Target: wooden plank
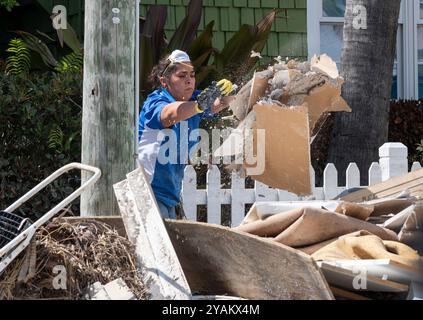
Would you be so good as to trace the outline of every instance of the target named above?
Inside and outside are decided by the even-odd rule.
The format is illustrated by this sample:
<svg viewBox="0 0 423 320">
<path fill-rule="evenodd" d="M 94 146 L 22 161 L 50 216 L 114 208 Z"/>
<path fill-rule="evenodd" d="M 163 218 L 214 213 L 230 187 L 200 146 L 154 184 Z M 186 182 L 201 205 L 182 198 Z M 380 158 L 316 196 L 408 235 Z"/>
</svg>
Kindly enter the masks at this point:
<svg viewBox="0 0 423 320">
<path fill-rule="evenodd" d="M 162 219 L 159 210 L 158 206 L 150 185 L 147 180 L 143 168 L 139 169 L 127 175 L 128 179 L 114 186 L 116 196 L 129 239 L 136 239 L 136 253 L 139 264 L 139 270 L 143 275 L 152 300 L 174 300 L 187 300 L 191 298 L 191 291 Z"/>
<path fill-rule="evenodd" d="M 380 279 L 385 279 L 399 283 L 408 285 L 412 282 L 418 282 L 423 283 L 423 271 L 388 259 L 382 259 L 378 260 L 349 260 L 327 261 L 323 263 L 349 270 L 363 270 L 370 276 L 376 277 Z"/>
<path fill-rule="evenodd" d="M 321 300 L 334 299 L 321 272 L 314 261 L 307 255 L 301 252 L 274 242 L 219 226 L 183 221 L 166 221 L 166 226 L 187 278 L 192 291 L 202 295 L 226 295 L 240 297 L 247 299 L 275 299 L 279 300 L 316 299 Z"/>
<path fill-rule="evenodd" d="M 379 278 L 367 274 L 367 283 L 359 283 L 362 285 L 362 289 L 358 290 L 354 287 L 354 282 L 359 274 L 355 273 L 350 270 L 330 263 L 326 261 L 327 262 L 318 262 L 318 264 L 321 268 L 329 284 L 336 287 L 343 289 L 357 291 L 385 292 L 408 292 L 408 286 Z"/>
<path fill-rule="evenodd" d="M 343 197 L 342 196 L 342 200 L 352 202 L 356 202 L 367 201 L 372 200 L 377 198 L 390 197 L 397 195 L 407 189 L 409 189 L 411 193 L 411 196 L 418 197 L 423 197 L 423 169 L 421 169 L 403 176 L 393 178 L 387 181 L 350 194 Z"/>
<path fill-rule="evenodd" d="M 332 292 L 336 298 L 352 300 L 357 301 L 359 301 L 372 300 L 368 298 L 349 291 L 341 289 L 334 287 L 331 286 L 330 288 Z"/>
</svg>

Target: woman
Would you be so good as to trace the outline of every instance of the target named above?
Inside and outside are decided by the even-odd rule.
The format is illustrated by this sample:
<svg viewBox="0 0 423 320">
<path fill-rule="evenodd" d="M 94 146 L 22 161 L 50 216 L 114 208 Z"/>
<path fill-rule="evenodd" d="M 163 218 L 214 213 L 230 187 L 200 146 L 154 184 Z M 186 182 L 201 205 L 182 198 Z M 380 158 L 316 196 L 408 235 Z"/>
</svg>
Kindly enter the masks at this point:
<svg viewBox="0 0 423 320">
<path fill-rule="evenodd" d="M 185 160 L 181 164 L 180 149 L 182 144 L 188 144 L 189 152 L 199 141 L 187 141 L 191 131 L 199 128 L 201 119 L 213 116 L 228 107 L 234 97 L 222 97 L 232 92 L 232 85 L 228 80 L 223 80 L 218 83 L 220 87 L 215 86 L 202 92 L 194 90 L 196 85 L 194 68 L 188 55 L 183 51 L 175 50 L 172 54 L 162 60 L 154 67 L 150 76 L 150 80 L 157 89 L 149 95 L 142 108 L 139 125 L 139 149 L 138 163 L 143 166 L 155 195 L 163 219 L 176 219 L 176 208 L 181 202 L 180 197 L 185 166 Z M 176 138 L 178 158 L 175 164 L 160 160 L 164 158 L 162 146 L 169 141 L 159 139 L 164 129 L 170 129 Z M 188 127 L 188 136 L 181 137 L 181 124 Z"/>
</svg>

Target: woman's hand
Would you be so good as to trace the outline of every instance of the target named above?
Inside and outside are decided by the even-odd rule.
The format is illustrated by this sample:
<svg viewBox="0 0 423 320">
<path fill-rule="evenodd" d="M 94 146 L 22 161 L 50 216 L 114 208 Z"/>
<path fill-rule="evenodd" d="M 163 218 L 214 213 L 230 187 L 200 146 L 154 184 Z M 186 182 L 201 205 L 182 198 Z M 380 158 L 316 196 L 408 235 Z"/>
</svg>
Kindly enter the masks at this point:
<svg viewBox="0 0 423 320">
<path fill-rule="evenodd" d="M 211 109 L 212 114 L 216 114 L 229 107 L 230 103 L 231 103 L 235 100 L 235 96 L 224 96 L 226 97 L 217 98 L 214 103 Z"/>
</svg>

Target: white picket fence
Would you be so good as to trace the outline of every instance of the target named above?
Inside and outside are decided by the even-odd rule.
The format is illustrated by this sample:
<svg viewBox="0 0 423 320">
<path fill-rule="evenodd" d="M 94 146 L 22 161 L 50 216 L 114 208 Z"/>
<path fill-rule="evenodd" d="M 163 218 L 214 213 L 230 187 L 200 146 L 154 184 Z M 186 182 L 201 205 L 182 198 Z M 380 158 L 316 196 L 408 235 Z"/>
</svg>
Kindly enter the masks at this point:
<svg viewBox="0 0 423 320">
<path fill-rule="evenodd" d="M 197 205 L 203 205 L 207 206 L 207 223 L 222 224 L 221 205 L 231 205 L 231 226 L 238 226 L 245 217 L 245 205 L 266 201 L 299 201 L 307 200 L 284 190 L 274 189 L 255 181 L 255 188 L 245 188 L 245 179 L 240 177 L 237 173 L 232 173 L 231 189 L 221 189 L 221 172 L 215 164 L 208 169 L 206 189 L 197 189 L 197 173 L 191 165 L 186 167 L 182 194 L 184 209 L 187 218 L 193 221 L 197 220 Z M 400 143 L 388 143 L 379 148 L 380 161 L 372 164 L 369 169 L 369 186 L 408 173 L 408 148 Z M 346 186 L 338 186 L 338 172 L 333 164 L 328 164 L 324 172 L 323 187 L 315 187 L 315 172 L 311 167 L 312 177 L 311 183 L 313 192 L 311 196 L 313 200 L 330 200 L 349 188 L 360 187 L 360 172 L 356 163 L 351 163 L 346 172 Z M 421 163 L 414 163 L 410 171 L 421 169 Z"/>
</svg>

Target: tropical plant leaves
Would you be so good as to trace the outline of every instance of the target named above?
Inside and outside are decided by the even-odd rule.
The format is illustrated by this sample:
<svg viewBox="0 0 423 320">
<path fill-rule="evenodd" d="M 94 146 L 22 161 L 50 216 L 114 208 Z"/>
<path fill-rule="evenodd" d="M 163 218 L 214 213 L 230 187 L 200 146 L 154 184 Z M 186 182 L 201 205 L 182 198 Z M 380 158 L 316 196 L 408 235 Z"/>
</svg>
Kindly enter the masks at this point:
<svg viewBox="0 0 423 320">
<path fill-rule="evenodd" d="M 50 50 L 44 42 L 37 37 L 33 35 L 30 33 L 23 31 L 16 31 L 16 32 L 22 39 L 28 47 L 30 49 L 33 51 L 37 52 L 41 57 L 44 63 L 48 66 L 54 68 L 56 67 L 58 63 L 56 59 L 54 57 Z"/>
<path fill-rule="evenodd" d="M 67 28 L 65 29 L 57 29 L 57 33 L 59 41 L 63 49 L 65 43 L 73 52 L 80 52 L 83 47 L 80 40 L 78 38 L 77 34 L 70 24 L 68 22 L 67 24 Z M 54 19 L 54 16 L 52 16 L 52 19 Z"/>
<path fill-rule="evenodd" d="M 264 48 L 266 44 L 271 27 L 279 10 L 275 9 L 267 14 L 256 26 L 242 25 L 240 29 L 227 43 L 221 53 L 216 55 L 216 68 L 219 73 L 226 72 L 235 76 L 233 77 L 243 74 L 254 66 L 258 58 L 251 58 L 250 56 L 252 51 L 258 52 L 260 53 Z"/>
<path fill-rule="evenodd" d="M 164 35 L 164 27 L 166 22 L 167 14 L 167 7 L 164 5 L 158 5 L 152 6 L 149 9 L 146 20 L 140 25 L 140 32 L 141 36 L 149 39 L 148 51 L 141 45 L 140 49 L 142 58 L 147 55 L 151 55 L 152 57 L 153 64 L 156 64 L 159 60 L 161 56 L 166 45 Z"/>
<path fill-rule="evenodd" d="M 194 40 L 201 20 L 202 12 L 203 0 L 191 0 L 188 6 L 187 15 L 178 27 L 169 43 L 168 50 L 170 52 L 177 49 L 185 51 L 188 51 L 189 47 Z"/>
<path fill-rule="evenodd" d="M 82 70 L 83 64 L 83 52 L 82 50 L 79 52 L 73 52 L 70 54 L 64 57 L 59 61 L 57 66 L 56 66 L 55 70 L 60 73 L 73 72 L 79 72 Z"/>
<path fill-rule="evenodd" d="M 213 33 L 214 21 L 211 21 L 206 27 L 202 33 L 193 41 L 189 48 L 188 53 L 191 58 L 194 66 L 197 70 L 201 67 L 207 65 L 212 54 L 218 51 L 213 47 L 212 41 Z"/>
<path fill-rule="evenodd" d="M 10 40 L 8 49 L 6 51 L 11 54 L 6 60 L 6 73 L 9 74 L 18 75 L 28 73 L 30 69 L 31 63 L 30 53 L 26 45 L 23 40 L 17 38 Z"/>
<path fill-rule="evenodd" d="M 265 47 L 271 27 L 279 10 L 271 10 L 256 26 L 243 25 L 237 33 L 229 40 L 220 54 L 213 46 L 213 31 L 214 21 L 210 22 L 200 35 L 196 37 L 202 14 L 202 1 L 191 0 L 188 6 L 187 15 L 174 33 L 167 47 L 164 34 L 164 27 L 167 15 L 167 7 L 162 5 L 158 6 L 151 6 L 145 19 L 141 19 L 140 50 L 141 61 L 140 68 L 141 97 L 145 97 L 152 89 L 147 80 L 154 65 L 167 53 L 177 49 L 187 51 L 196 70 L 197 87 L 205 87 L 208 81 L 214 77 L 223 76 L 234 80 L 240 75 L 247 75 L 255 65 L 258 59 L 250 57 L 252 51 L 260 53 Z M 214 60 L 210 63 L 214 56 Z"/>
</svg>

